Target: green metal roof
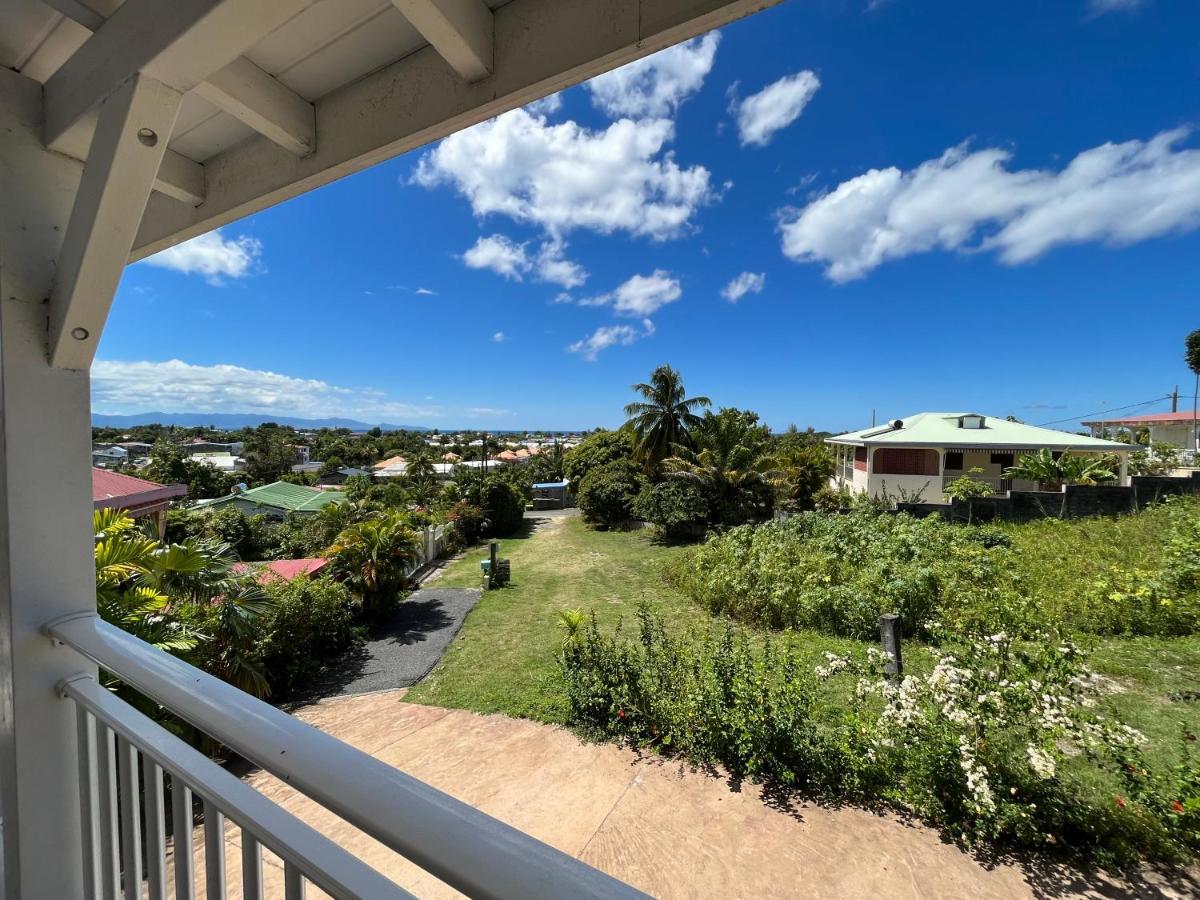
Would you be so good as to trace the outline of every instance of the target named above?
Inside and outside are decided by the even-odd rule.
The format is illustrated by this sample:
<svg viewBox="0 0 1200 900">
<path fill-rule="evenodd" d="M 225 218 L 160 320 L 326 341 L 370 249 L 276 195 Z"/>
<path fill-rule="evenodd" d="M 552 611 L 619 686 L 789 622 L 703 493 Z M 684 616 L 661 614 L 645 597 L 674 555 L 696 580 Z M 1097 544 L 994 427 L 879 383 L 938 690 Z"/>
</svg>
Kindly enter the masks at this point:
<svg viewBox="0 0 1200 900">
<path fill-rule="evenodd" d="M 828 442 L 868 446 L 896 446 L 950 448 L 991 447 L 1022 449 L 1051 449 L 1099 452 L 1130 451 L 1131 447 L 1127 444 L 1009 421 L 984 415 L 984 428 L 961 427 L 962 418 L 980 415 L 975 413 L 949 412 L 922 412 L 899 420 L 899 428 L 889 421 L 877 426 L 830 437 Z"/>
<path fill-rule="evenodd" d="M 337 491 L 325 491 L 304 486 L 278 481 L 273 483 L 217 499 L 207 505 L 212 506 L 238 500 L 289 511 L 305 512 L 318 510 L 332 503 L 344 502 L 347 498 L 345 493 Z"/>
</svg>

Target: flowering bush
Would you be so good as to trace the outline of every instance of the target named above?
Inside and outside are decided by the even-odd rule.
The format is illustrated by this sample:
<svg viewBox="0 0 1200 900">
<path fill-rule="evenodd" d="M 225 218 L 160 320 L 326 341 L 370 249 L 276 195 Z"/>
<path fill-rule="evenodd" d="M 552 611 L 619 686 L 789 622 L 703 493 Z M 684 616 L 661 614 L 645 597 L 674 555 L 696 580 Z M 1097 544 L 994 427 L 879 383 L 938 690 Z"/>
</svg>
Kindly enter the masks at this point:
<svg viewBox="0 0 1200 900">
<path fill-rule="evenodd" d="M 1096 709 L 1101 683 L 1086 667 L 1078 647 L 1045 634 L 1021 642 L 1001 632 L 935 654 L 932 670 L 893 681 L 884 674 L 885 656 L 876 650 L 855 657 L 827 653 L 823 665 L 806 666 L 790 633 L 760 642 L 731 626 L 672 635 L 649 608 L 640 609 L 637 639 L 601 633 L 594 620 L 562 651 L 571 722 L 580 728 L 669 752 L 819 796 L 889 804 L 923 817 L 966 845 L 1053 848 L 1107 862 L 1126 862 L 1140 857 L 1179 858 L 1200 850 L 1200 765 L 1187 740 L 1176 768 L 1152 772 L 1142 753 L 1143 736 Z"/>
</svg>

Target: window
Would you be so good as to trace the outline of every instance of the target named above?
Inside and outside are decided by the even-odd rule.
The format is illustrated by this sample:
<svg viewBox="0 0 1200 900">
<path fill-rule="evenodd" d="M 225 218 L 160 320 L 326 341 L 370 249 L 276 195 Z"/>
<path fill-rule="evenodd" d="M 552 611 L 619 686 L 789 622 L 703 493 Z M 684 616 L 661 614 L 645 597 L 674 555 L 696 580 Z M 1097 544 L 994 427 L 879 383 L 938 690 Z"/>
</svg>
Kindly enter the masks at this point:
<svg viewBox="0 0 1200 900">
<path fill-rule="evenodd" d="M 963 453 L 959 451 L 948 451 L 945 456 L 945 470 L 961 471 L 963 469 L 964 461 Z"/>
<path fill-rule="evenodd" d="M 992 452 L 990 458 L 990 462 L 994 465 L 999 465 L 1005 467 L 1010 467 L 1014 465 L 1014 457 L 1012 453 L 1000 453 Z"/>
<path fill-rule="evenodd" d="M 880 448 L 875 451 L 873 471 L 875 474 L 910 475 L 925 475 L 934 476 L 938 475 L 938 454 L 936 450 Z"/>
<path fill-rule="evenodd" d="M 959 421 L 959 427 L 966 429 L 981 429 L 984 427 L 985 417 L 976 415 L 967 415 L 961 417 Z"/>
</svg>

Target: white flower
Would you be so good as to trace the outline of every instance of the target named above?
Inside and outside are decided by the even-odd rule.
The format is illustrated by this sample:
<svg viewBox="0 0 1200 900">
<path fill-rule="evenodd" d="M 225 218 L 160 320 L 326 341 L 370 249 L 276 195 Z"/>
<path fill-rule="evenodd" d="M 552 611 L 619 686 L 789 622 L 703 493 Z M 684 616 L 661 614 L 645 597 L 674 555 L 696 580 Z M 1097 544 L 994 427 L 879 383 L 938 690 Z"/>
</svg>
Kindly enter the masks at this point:
<svg viewBox="0 0 1200 900">
<path fill-rule="evenodd" d="M 1044 779 L 1049 779 L 1055 777 L 1056 765 L 1053 757 L 1039 748 L 1029 744 L 1026 752 L 1030 766 L 1038 776 Z"/>
</svg>

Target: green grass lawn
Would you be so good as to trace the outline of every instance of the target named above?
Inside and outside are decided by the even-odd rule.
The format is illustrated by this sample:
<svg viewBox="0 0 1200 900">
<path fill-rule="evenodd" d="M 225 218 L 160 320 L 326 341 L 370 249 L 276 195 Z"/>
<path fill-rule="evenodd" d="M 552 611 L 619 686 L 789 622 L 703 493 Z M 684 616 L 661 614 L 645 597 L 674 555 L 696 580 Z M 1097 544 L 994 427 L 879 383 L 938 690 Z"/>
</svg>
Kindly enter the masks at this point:
<svg viewBox="0 0 1200 900">
<path fill-rule="evenodd" d="M 713 621 L 710 615 L 674 590 L 663 577 L 663 565 L 688 551 L 654 542 L 651 531 L 607 532 L 588 529 L 578 518 L 568 518 L 533 535 L 501 541 L 501 554 L 512 561 L 512 584 L 484 595 L 437 668 L 407 695 L 414 702 L 504 714 L 555 723 L 566 720 L 565 697 L 556 659 L 561 633 L 557 625 L 558 611 L 574 608 L 595 612 L 603 626 L 623 618 L 632 628 L 637 605 L 644 597 L 681 627 Z M 1093 649 L 1092 667 L 1110 679 L 1113 691 L 1104 702 L 1111 712 L 1145 733 L 1166 753 L 1173 753 L 1183 727 L 1200 733 L 1200 702 L 1171 698 L 1181 692 L 1200 691 L 1200 636 L 1180 638 L 1090 639 L 1083 643 Z M 1087 576 L 1081 541 L 1115 555 L 1114 564 L 1137 564 L 1151 552 L 1153 519 L 1095 520 L 1064 530 L 1061 525 L 1035 526 L 1018 539 L 1033 555 L 1029 565 L 1057 590 L 1069 590 L 1072 580 Z M 451 564 L 438 583 L 446 586 L 473 587 L 480 583 L 480 561 L 486 558 L 486 548 L 480 546 Z M 825 650 L 843 652 L 858 643 L 809 632 L 796 636 L 816 664 Z M 906 663 L 910 670 L 926 669 L 929 658 L 918 645 L 906 645 Z"/>
</svg>

